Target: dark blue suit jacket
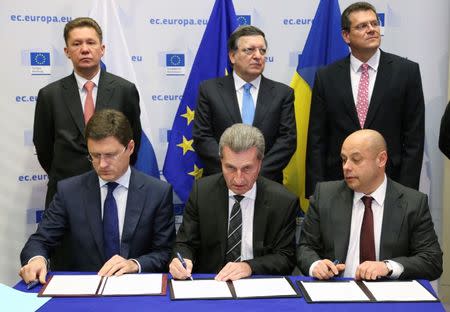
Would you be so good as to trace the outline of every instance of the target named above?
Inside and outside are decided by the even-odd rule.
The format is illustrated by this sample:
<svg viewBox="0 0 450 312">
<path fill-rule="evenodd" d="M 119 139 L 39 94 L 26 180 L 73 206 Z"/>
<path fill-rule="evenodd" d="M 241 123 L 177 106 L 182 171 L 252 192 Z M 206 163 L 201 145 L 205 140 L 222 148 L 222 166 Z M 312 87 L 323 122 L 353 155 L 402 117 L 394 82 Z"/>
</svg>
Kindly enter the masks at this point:
<svg viewBox="0 0 450 312">
<path fill-rule="evenodd" d="M 81 175 L 63 180 L 59 182 L 56 196 L 45 212 L 36 232 L 30 236 L 21 253 L 21 262 L 24 266 L 32 256 L 41 255 L 48 259 L 57 245 L 61 242 L 65 234 L 68 238 L 65 242 L 69 243 L 70 256 L 61 270 L 76 271 L 98 271 L 107 260 L 103 253 L 103 239 L 99 181 L 95 170 Z M 172 187 L 168 184 L 148 176 L 131 168 L 131 174 L 121 242 L 120 255 L 126 259 L 134 258 L 140 263 L 142 271 L 155 272 L 166 272 L 172 246 L 175 236 L 175 232 L 172 199 Z"/>
</svg>

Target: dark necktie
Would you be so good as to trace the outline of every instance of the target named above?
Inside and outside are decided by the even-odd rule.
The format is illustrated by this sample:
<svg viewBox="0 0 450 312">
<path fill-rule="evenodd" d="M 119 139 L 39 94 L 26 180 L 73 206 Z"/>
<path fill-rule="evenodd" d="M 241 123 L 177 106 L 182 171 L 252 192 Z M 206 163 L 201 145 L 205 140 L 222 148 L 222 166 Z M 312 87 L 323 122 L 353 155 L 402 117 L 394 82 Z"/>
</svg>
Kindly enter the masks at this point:
<svg viewBox="0 0 450 312">
<path fill-rule="evenodd" d="M 241 250 L 242 228 L 242 216 L 240 202 L 244 197 L 240 195 L 234 195 L 235 201 L 231 213 L 228 230 L 227 250 L 226 257 L 226 262 L 239 262 L 241 259 Z"/>
<path fill-rule="evenodd" d="M 375 251 L 374 234 L 374 228 L 372 207 L 372 202 L 373 198 L 369 196 L 365 196 L 360 199 L 363 201 L 365 208 L 364 215 L 361 228 L 360 241 L 360 263 L 367 261 L 375 261 L 376 259 Z"/>
<path fill-rule="evenodd" d="M 103 221 L 104 254 L 108 261 L 113 255 L 120 254 L 120 245 L 119 230 L 118 217 L 117 204 L 113 195 L 113 191 L 119 184 L 115 182 L 107 182 L 108 192 L 104 202 Z"/>
</svg>

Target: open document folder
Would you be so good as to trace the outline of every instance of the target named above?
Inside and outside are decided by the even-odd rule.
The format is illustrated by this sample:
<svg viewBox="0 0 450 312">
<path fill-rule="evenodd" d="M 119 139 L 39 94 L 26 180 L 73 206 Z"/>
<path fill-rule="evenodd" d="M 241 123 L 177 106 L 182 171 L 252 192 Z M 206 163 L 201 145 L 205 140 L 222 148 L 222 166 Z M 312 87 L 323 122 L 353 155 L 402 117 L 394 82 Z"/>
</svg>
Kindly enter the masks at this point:
<svg viewBox="0 0 450 312">
<path fill-rule="evenodd" d="M 170 280 L 170 294 L 172 300 L 195 299 L 230 299 L 253 298 L 297 297 L 300 296 L 294 286 L 288 278 L 284 277 L 271 277 L 269 278 L 250 278 L 226 282 L 215 281 L 214 279 L 176 280 Z"/>
<path fill-rule="evenodd" d="M 55 275 L 50 278 L 45 286 L 40 290 L 39 296 L 50 297 L 68 297 L 91 296 L 121 296 L 144 295 L 166 295 L 167 278 L 167 274 L 126 274 L 121 276 L 104 277 L 96 275 Z"/>
<path fill-rule="evenodd" d="M 360 281 L 350 280 L 316 281 L 297 281 L 298 285 L 302 292 L 305 299 L 308 303 L 331 302 L 435 302 L 439 300 L 422 285 L 417 280 L 407 281 Z"/>
</svg>

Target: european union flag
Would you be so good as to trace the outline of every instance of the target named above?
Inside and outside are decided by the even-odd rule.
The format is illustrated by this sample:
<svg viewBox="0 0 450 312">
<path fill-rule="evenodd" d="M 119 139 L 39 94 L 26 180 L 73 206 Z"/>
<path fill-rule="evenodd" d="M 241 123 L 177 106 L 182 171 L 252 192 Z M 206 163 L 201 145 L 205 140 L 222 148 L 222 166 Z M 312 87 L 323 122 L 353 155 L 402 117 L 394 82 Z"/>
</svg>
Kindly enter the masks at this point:
<svg viewBox="0 0 450 312">
<path fill-rule="evenodd" d="M 183 202 L 187 200 L 193 184 L 194 180 L 200 178 L 203 172 L 202 165 L 193 148 L 192 130 L 199 85 L 204 80 L 210 79 L 222 76 L 231 71 L 231 67 L 228 60 L 227 41 L 229 36 L 237 27 L 237 19 L 233 5 L 231 0 L 216 0 L 204 34 L 199 47 L 178 109 L 173 124 L 163 170 L 163 173 L 169 183 L 171 183 L 176 193 Z"/>
<path fill-rule="evenodd" d="M 185 66 L 185 55 L 183 54 L 166 54 L 166 66 L 173 66 L 178 67 Z"/>
<path fill-rule="evenodd" d="M 385 25 L 385 13 L 378 13 L 378 17 L 380 24 L 381 27 L 384 27 Z"/>
<path fill-rule="evenodd" d="M 50 53 L 48 52 L 30 52 L 30 57 L 31 65 L 34 66 L 50 66 Z"/>
<path fill-rule="evenodd" d="M 237 15 L 237 21 L 239 26 L 250 25 L 251 25 L 251 15 Z"/>
</svg>

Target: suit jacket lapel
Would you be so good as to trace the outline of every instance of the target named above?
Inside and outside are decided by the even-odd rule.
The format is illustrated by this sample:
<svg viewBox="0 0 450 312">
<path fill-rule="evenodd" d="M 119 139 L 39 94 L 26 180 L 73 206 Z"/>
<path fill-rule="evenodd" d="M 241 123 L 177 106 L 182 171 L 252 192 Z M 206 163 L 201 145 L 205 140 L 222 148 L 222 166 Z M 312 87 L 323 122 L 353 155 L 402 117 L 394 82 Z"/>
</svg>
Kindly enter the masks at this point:
<svg viewBox="0 0 450 312">
<path fill-rule="evenodd" d="M 355 99 L 353 98 L 353 94 L 351 82 L 350 69 L 350 56 L 346 57 L 339 65 L 339 69 L 336 75 L 336 81 L 340 81 L 342 84 L 341 93 L 342 91 L 342 99 L 344 103 L 345 108 L 351 119 L 358 128 L 360 128 L 359 120 L 357 114 L 356 107 L 355 103 L 356 103 Z"/>
<path fill-rule="evenodd" d="M 253 256 L 256 257 L 261 256 L 261 252 L 264 245 L 264 241 L 266 225 L 268 217 L 268 209 L 267 202 L 265 197 L 266 191 L 265 193 L 266 186 L 262 179 L 258 179 L 256 183 L 257 183 L 257 187 L 256 198 L 254 208 L 253 233 Z"/>
<path fill-rule="evenodd" d="M 389 88 L 391 81 L 392 66 L 392 62 L 383 51 L 381 51 L 380 60 L 378 70 L 374 87 L 370 101 L 369 107 L 365 123 L 365 128 L 369 128 L 375 117 L 378 110 L 382 104 L 384 95 Z"/>
<path fill-rule="evenodd" d="M 241 113 L 240 113 L 238 101 L 236 94 L 236 91 L 232 74 L 229 75 L 220 80 L 219 85 L 219 91 L 222 98 L 223 104 L 230 116 L 233 123 L 242 123 Z"/>
<path fill-rule="evenodd" d="M 215 217 L 212 221 L 215 223 L 210 225 L 217 230 L 218 236 L 218 240 L 220 244 L 221 254 L 220 252 L 222 258 L 220 260 L 223 265 L 225 264 L 225 256 L 227 248 L 228 228 L 228 216 L 229 218 L 228 205 L 229 201 L 228 194 L 228 188 L 222 175 L 221 175 L 218 182 L 219 186 L 218 188 L 213 188 L 213 192 L 209 195 L 211 199 L 210 202 L 211 207 L 218 207 L 215 210 Z"/>
<path fill-rule="evenodd" d="M 254 125 L 262 124 L 267 111 L 269 109 L 270 105 L 273 101 L 273 95 L 272 91 L 274 87 L 272 83 L 267 79 L 263 76 L 261 76 L 261 81 L 258 94 L 256 107 L 255 108 L 255 114 L 253 124 Z"/>
<path fill-rule="evenodd" d="M 83 110 L 77 83 L 74 74 L 71 75 L 62 80 L 62 86 L 63 90 L 62 94 L 63 98 L 63 103 L 65 103 L 77 127 L 82 134 L 85 127 Z"/>
<path fill-rule="evenodd" d="M 87 221 L 91 232 L 98 249 L 98 251 L 101 255 L 101 258 L 105 259 L 103 251 L 103 226 L 101 214 L 101 198 L 100 193 L 99 182 L 97 174 L 93 170 L 87 178 L 87 182 L 84 186 L 83 194 L 81 194 L 82 198 L 83 206 L 85 210 Z"/>
<path fill-rule="evenodd" d="M 380 252 L 379 256 L 380 260 L 387 259 L 391 258 L 392 252 L 392 246 L 388 246 L 388 242 L 397 241 L 397 238 L 399 235 L 405 215 L 406 206 L 405 202 L 401 199 L 403 195 L 395 186 L 392 181 L 388 177 L 384 206 L 383 217 L 381 234 L 380 241 Z"/>
<path fill-rule="evenodd" d="M 113 93 L 113 80 L 110 75 L 109 75 L 103 70 L 101 70 L 99 81 L 95 110 L 97 111 L 105 108 L 110 107 L 110 99 Z"/>
<path fill-rule="evenodd" d="M 336 201 L 335 200 L 336 206 L 332 210 L 332 224 L 333 230 L 336 234 L 334 239 L 334 243 L 335 257 L 341 262 L 345 262 L 347 254 L 350 235 L 351 222 L 353 202 L 353 192 L 342 182 L 343 184 L 340 192 Z"/>
<path fill-rule="evenodd" d="M 122 232 L 122 237 L 121 242 L 120 253 L 124 258 L 128 258 L 130 250 L 130 246 L 129 244 L 132 240 L 133 235 L 136 229 L 138 223 L 141 217 L 142 212 L 144 208 L 144 204 L 145 198 L 150 195 L 143 193 L 144 182 L 138 179 L 135 174 L 135 170 L 131 168 L 131 173 L 128 191 L 124 222 Z"/>
</svg>

